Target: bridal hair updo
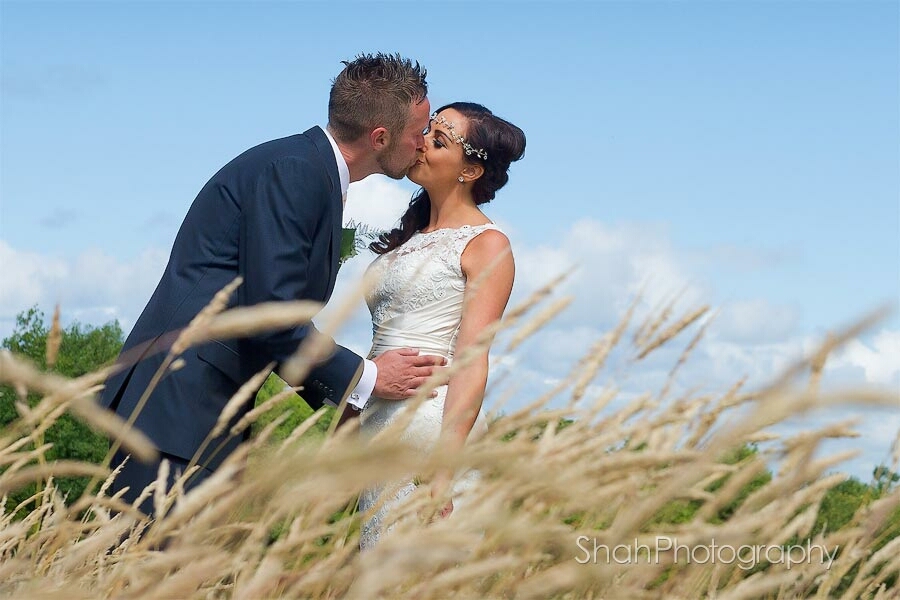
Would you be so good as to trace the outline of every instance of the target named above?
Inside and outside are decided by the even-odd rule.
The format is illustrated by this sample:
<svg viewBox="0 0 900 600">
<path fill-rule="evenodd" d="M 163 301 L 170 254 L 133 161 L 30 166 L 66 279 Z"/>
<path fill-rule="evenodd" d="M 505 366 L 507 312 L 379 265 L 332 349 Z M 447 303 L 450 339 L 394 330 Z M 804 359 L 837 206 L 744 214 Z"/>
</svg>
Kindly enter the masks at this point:
<svg viewBox="0 0 900 600">
<path fill-rule="evenodd" d="M 525 134 L 520 128 L 494 114 L 484 106 L 469 102 L 456 102 L 444 106 L 434 111 L 436 115 L 447 109 L 453 109 L 462 114 L 467 120 L 465 140 L 472 148 L 485 150 L 488 159 L 484 159 L 475 153 L 463 153 L 464 160 L 469 163 L 482 165 L 484 173 L 473 182 L 472 193 L 476 206 L 490 202 L 509 179 L 508 170 L 511 163 L 522 158 L 526 144 Z M 382 235 L 368 247 L 377 254 L 384 254 L 398 247 L 411 238 L 413 234 L 427 226 L 430 218 L 431 204 L 427 191 L 421 188 L 414 195 L 407 210 L 400 220 L 400 226 Z"/>
<path fill-rule="evenodd" d="M 351 62 L 343 61 L 345 67 L 334 80 L 330 92 L 328 110 L 328 125 L 337 140 L 351 143 L 379 127 L 385 127 L 393 136 L 404 130 L 407 124 L 412 103 L 421 103 L 427 97 L 426 69 L 417 63 L 395 54 L 360 54 Z"/>
</svg>

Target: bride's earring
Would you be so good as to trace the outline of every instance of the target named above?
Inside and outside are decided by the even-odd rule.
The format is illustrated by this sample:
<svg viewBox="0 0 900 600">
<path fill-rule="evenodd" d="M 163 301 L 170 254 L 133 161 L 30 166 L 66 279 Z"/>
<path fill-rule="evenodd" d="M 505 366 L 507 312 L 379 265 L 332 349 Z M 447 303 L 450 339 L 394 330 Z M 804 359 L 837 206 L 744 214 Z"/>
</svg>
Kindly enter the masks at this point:
<svg viewBox="0 0 900 600">
<path fill-rule="evenodd" d="M 463 176 L 460 176 L 457 178 L 460 183 L 463 183 L 464 181 L 464 180 Z"/>
</svg>

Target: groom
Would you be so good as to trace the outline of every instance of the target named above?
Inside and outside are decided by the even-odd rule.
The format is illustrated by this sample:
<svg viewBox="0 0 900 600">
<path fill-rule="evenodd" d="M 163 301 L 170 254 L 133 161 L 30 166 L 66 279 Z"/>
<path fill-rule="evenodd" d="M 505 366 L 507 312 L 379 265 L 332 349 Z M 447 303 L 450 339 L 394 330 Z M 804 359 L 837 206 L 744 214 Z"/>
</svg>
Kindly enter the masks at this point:
<svg viewBox="0 0 900 600">
<path fill-rule="evenodd" d="M 192 204 L 177 235 L 165 272 L 125 343 L 122 358 L 127 367 L 108 380 L 100 402 L 127 420 L 165 357 L 174 337 L 224 286 L 240 275 L 243 279 L 229 306 L 250 306 L 261 302 L 304 299 L 327 302 L 334 287 L 340 251 L 343 202 L 349 183 L 379 172 L 399 180 L 415 162 L 430 115 L 425 69 L 398 55 L 359 55 L 335 78 L 330 93 L 327 130 L 319 127 L 253 147 L 228 163 L 206 183 Z M 171 465 L 170 486 L 177 471 L 183 471 L 212 429 L 226 403 L 244 382 L 271 362 L 283 363 L 314 328 L 309 325 L 245 339 L 216 340 L 185 351 L 183 368 L 167 373 L 154 389 L 134 425 L 150 437 Z M 348 402 L 361 410 L 370 395 L 397 400 L 410 397 L 441 360 L 409 350 L 392 351 L 368 362 L 339 345 L 331 358 L 314 368 L 303 384 L 302 396 L 312 407 L 338 403 L 350 393 Z M 133 503 L 146 485 L 156 479 L 159 463 L 143 464 L 131 457 L 116 479 L 115 489 L 129 488 L 122 499 Z M 189 483 L 194 486 L 210 474 L 242 440 L 227 437 L 227 433 L 211 441 L 197 463 L 202 467 Z M 228 424 L 233 424 L 252 407 L 252 399 Z M 126 458 L 121 451 L 113 457 L 113 467 Z M 148 499 L 140 507 L 148 514 L 153 507 Z"/>
</svg>

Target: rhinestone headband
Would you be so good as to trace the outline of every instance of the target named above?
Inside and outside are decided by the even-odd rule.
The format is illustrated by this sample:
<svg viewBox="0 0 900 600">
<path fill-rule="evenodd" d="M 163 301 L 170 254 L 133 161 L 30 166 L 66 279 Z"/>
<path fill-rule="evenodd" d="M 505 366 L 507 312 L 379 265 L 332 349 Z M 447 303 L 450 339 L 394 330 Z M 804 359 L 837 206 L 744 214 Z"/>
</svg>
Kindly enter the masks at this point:
<svg viewBox="0 0 900 600">
<path fill-rule="evenodd" d="M 467 142 L 464 137 L 456 133 L 453 123 L 447 120 L 445 117 L 437 115 L 437 113 L 433 113 L 430 118 L 431 122 L 440 124 L 448 128 L 450 137 L 458 144 L 462 144 L 466 155 L 470 155 L 474 154 L 483 160 L 487 160 L 487 152 L 483 149 L 476 149 Z"/>
</svg>

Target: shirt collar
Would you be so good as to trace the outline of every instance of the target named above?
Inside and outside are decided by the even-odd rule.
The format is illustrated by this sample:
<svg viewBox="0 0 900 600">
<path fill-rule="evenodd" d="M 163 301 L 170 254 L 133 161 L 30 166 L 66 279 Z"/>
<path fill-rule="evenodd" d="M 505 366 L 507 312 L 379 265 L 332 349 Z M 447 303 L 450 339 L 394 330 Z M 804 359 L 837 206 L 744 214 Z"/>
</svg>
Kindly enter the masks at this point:
<svg viewBox="0 0 900 600">
<path fill-rule="evenodd" d="M 322 128 L 326 136 L 332 147 L 335 157 L 339 174 L 342 196 L 346 196 L 349 185 L 349 168 L 334 138 L 327 128 Z"/>
</svg>

